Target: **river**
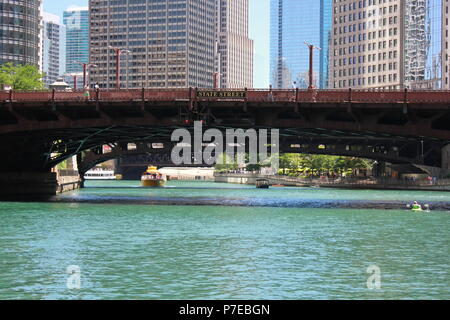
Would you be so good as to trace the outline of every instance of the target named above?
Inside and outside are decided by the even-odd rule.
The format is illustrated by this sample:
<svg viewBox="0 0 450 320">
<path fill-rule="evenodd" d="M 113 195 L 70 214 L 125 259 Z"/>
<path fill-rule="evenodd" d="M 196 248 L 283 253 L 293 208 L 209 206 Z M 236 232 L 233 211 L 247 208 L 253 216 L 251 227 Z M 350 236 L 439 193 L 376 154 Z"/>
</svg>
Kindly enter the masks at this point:
<svg viewBox="0 0 450 320">
<path fill-rule="evenodd" d="M 273 188 L 269 190 L 259 190 L 249 186 L 203 182 L 170 182 L 165 189 L 140 189 L 138 181 L 87 182 L 87 188 L 57 196 L 45 202 L 0 202 L 0 299 L 448 299 L 450 295 L 450 212 L 442 209 L 419 213 L 406 211 L 405 204 L 414 200 L 429 203 L 450 203 L 450 194 L 442 192 L 341 190 L 314 188 Z M 380 271 L 379 287 L 368 289 L 368 267 L 375 267 Z M 66 272 L 69 265 L 78 268 L 79 289 L 70 289 L 67 284 L 72 277 Z"/>
</svg>

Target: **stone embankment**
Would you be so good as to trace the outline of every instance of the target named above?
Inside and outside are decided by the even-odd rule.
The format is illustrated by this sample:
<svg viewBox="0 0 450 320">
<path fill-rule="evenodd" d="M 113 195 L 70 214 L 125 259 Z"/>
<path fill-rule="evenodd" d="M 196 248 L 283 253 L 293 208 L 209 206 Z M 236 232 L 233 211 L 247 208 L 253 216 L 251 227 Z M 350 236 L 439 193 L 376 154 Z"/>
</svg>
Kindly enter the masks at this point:
<svg viewBox="0 0 450 320">
<path fill-rule="evenodd" d="M 272 186 L 278 185 L 290 187 L 311 187 L 334 188 L 357 189 L 373 189 L 396 190 L 412 190 L 435 191 L 450 191 L 450 180 L 446 179 L 430 182 L 425 180 L 417 181 L 410 181 L 397 179 L 375 178 L 346 178 L 330 179 L 326 178 L 318 179 L 307 179 L 284 176 L 270 176 L 248 173 L 216 173 L 214 176 L 216 182 L 255 185 L 257 179 L 267 179 Z"/>
</svg>

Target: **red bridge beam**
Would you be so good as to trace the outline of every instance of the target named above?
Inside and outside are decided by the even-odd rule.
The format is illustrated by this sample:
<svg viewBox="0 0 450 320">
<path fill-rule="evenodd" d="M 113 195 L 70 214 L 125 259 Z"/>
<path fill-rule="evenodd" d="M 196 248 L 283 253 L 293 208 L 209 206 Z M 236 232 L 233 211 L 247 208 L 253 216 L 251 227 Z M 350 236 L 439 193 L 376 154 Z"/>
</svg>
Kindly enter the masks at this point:
<svg viewBox="0 0 450 320">
<path fill-rule="evenodd" d="M 397 103 L 416 104 L 424 103 L 431 104 L 439 104 L 450 103 L 450 91 L 410 91 L 404 90 L 388 91 L 380 90 L 376 91 L 370 90 L 280 90 L 258 89 L 224 89 L 220 90 L 214 89 L 199 89 L 190 88 L 186 89 L 145 89 L 110 91 L 97 91 L 89 90 L 91 100 L 112 101 L 174 101 L 178 100 L 217 101 L 227 100 L 253 102 L 273 102 L 342 103 L 366 103 L 393 104 Z M 0 91 L 0 102 L 43 102 L 54 101 L 65 102 L 86 100 L 85 92 L 65 92 L 53 91 L 28 92 Z M 220 92 L 245 92 L 239 97 L 226 98 L 222 97 L 197 97 L 197 91 Z"/>
</svg>

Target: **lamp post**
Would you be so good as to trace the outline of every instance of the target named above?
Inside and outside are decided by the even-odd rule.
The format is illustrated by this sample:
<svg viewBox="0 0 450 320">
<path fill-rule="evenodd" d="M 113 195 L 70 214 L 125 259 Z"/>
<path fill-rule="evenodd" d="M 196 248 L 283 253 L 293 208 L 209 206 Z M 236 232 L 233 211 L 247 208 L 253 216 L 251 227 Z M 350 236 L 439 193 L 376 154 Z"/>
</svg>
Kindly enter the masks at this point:
<svg viewBox="0 0 450 320">
<path fill-rule="evenodd" d="M 120 55 L 123 53 L 131 53 L 131 51 L 125 49 L 112 47 L 113 46 L 108 46 L 108 48 L 115 51 L 116 58 L 115 56 L 116 62 L 116 90 L 120 90 Z"/>
<path fill-rule="evenodd" d="M 81 73 L 65 73 L 67 74 L 63 74 L 65 75 L 63 76 L 72 77 L 73 81 L 73 90 L 76 91 L 77 91 L 77 81 L 78 77 L 82 75 Z"/>
<path fill-rule="evenodd" d="M 87 69 L 91 67 L 97 67 L 97 65 L 95 64 L 89 63 L 85 63 L 77 61 L 72 61 L 75 63 L 79 64 L 83 66 L 83 88 L 85 88 L 87 84 L 87 83 L 86 79 Z"/>
<path fill-rule="evenodd" d="M 320 48 L 308 43 L 309 42 L 305 42 L 309 49 L 309 85 L 308 89 L 314 89 L 313 74 L 313 63 L 314 53 L 314 49 L 321 50 L 321 48 Z"/>
</svg>

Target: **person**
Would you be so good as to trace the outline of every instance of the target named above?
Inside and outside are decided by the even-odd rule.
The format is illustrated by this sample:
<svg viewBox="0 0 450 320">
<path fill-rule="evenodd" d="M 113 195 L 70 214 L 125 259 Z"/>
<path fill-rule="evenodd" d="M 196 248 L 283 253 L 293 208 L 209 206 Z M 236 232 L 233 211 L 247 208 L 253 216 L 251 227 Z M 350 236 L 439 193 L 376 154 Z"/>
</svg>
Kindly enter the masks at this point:
<svg viewBox="0 0 450 320">
<path fill-rule="evenodd" d="M 419 205 L 417 201 L 414 201 L 413 205 L 412 206 L 412 210 L 422 210 L 422 208 L 420 204 Z"/>
<path fill-rule="evenodd" d="M 268 100 L 271 102 L 275 101 L 274 100 L 273 92 L 272 89 L 272 85 L 270 85 L 269 88 Z"/>
<path fill-rule="evenodd" d="M 90 96 L 89 87 L 87 84 L 84 88 L 84 92 L 83 94 L 87 101 L 88 99 L 89 101 Z"/>
<path fill-rule="evenodd" d="M 96 91 L 99 90 L 100 86 L 99 88 L 99 85 L 97 81 L 94 87 Z"/>
</svg>

